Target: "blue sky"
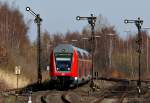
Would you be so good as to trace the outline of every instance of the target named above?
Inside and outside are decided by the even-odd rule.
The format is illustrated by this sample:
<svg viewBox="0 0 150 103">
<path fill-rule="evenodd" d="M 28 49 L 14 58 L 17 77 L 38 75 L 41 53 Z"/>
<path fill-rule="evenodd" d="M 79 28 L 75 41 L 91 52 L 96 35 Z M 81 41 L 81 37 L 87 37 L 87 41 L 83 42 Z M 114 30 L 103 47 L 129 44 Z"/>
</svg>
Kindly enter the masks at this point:
<svg viewBox="0 0 150 103">
<path fill-rule="evenodd" d="M 24 16 L 25 21 L 31 20 L 34 20 L 34 17 L 28 13 L 25 9 L 29 5 L 35 12 L 40 14 L 43 19 L 42 26 L 42 31 L 46 30 L 51 33 L 58 33 L 56 32 L 66 33 L 68 30 L 73 31 L 80 31 L 84 28 L 83 27 L 87 25 L 87 21 L 82 21 L 80 22 L 75 19 L 77 15 L 84 16 L 88 16 L 92 13 L 96 16 L 100 15 L 100 14 L 107 18 L 107 19 L 111 25 L 115 25 L 116 29 L 121 36 L 125 38 L 126 34 L 125 32 L 126 28 L 134 32 L 136 31 L 136 27 L 132 24 L 128 25 L 128 26 L 123 23 L 123 20 L 127 18 L 130 19 L 136 19 L 137 17 L 141 17 L 144 21 L 143 27 L 150 27 L 150 16 L 149 12 L 150 8 L 150 0 L 0 0 L 2 2 L 8 1 L 10 5 L 12 5 L 14 1 L 16 6 L 21 11 Z M 36 26 L 33 21 L 32 21 L 30 26 L 30 30 L 28 34 L 31 40 L 35 40 L 36 38 Z"/>
</svg>

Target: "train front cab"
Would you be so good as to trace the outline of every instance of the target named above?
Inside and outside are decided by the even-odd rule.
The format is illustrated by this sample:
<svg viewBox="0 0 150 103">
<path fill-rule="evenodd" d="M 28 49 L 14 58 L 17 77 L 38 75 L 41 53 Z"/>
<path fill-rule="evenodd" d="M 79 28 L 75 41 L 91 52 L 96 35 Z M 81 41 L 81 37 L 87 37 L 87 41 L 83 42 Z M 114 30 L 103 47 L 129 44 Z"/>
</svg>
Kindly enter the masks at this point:
<svg viewBox="0 0 150 103">
<path fill-rule="evenodd" d="M 50 64 L 51 72 L 50 70 L 51 81 L 56 82 L 53 84 L 68 84 L 68 85 L 73 83 L 75 79 L 76 81 L 77 77 L 77 54 L 73 48 L 73 46 L 67 45 L 65 46 L 60 46 L 55 49 L 51 54 L 51 58 L 50 56 L 51 60 L 50 62 L 51 66 Z"/>
</svg>

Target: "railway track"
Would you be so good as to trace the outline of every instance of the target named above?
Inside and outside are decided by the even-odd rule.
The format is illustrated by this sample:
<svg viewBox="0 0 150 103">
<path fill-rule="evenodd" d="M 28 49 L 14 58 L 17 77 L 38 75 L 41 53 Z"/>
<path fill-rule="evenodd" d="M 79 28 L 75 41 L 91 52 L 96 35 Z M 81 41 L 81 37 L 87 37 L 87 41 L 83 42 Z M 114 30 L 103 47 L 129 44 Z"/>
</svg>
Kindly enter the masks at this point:
<svg viewBox="0 0 150 103">
<path fill-rule="evenodd" d="M 150 98 L 149 100 L 150 94 L 147 89 L 143 90 L 148 92 L 141 93 L 141 97 L 138 97 L 138 95 L 137 90 L 135 86 L 124 86 L 124 84 L 120 85 L 116 85 L 106 88 L 102 88 L 93 92 L 90 94 L 88 94 L 89 86 L 88 84 L 87 84 L 75 89 L 70 89 L 66 91 L 60 91 L 55 89 L 49 90 L 38 91 L 34 92 L 31 94 L 32 100 L 33 103 L 138 103 L 136 102 L 150 103 Z M 20 89 L 15 89 L 1 90 L 0 93 L 2 95 L 6 97 L 8 97 L 9 95 L 13 95 L 15 99 L 16 97 L 16 93 L 20 91 L 21 91 L 22 88 L 18 88 Z M 27 102 L 29 99 L 29 93 L 24 93 L 20 94 L 17 94 L 18 102 L 16 103 L 27 103 Z M 17 102 L 13 102 L 11 103 L 15 103 Z"/>
<path fill-rule="evenodd" d="M 96 99 L 91 102 L 93 103 L 100 103 L 104 100 L 106 95 L 108 92 L 107 90 L 104 90 L 100 95 L 96 96 Z"/>
<path fill-rule="evenodd" d="M 128 97 L 131 92 L 131 90 L 129 94 L 129 89 L 128 91 L 129 87 L 127 86 L 119 86 L 115 85 L 115 86 L 108 88 L 104 88 L 106 89 L 101 90 L 101 92 L 94 95 L 94 96 L 97 98 L 90 103 L 125 103 L 127 97 Z"/>
<path fill-rule="evenodd" d="M 22 89 L 23 88 L 20 88 L 16 89 L 12 89 L 0 90 L 0 95 L 15 95 L 19 93 Z"/>
<path fill-rule="evenodd" d="M 36 102 L 34 103 L 38 103 L 39 99 L 41 102 L 42 103 L 80 103 L 80 101 L 77 97 L 76 99 L 76 96 L 72 94 L 74 92 L 72 91 L 50 91 L 46 93 L 41 94 L 43 93 L 40 93 L 41 95 L 37 97 L 35 95 Z"/>
<path fill-rule="evenodd" d="M 68 95 L 69 94 L 65 93 L 63 94 L 62 94 L 61 98 L 64 103 L 71 103 L 71 101 L 68 97 Z"/>
<path fill-rule="evenodd" d="M 72 92 L 75 90 L 71 89 L 67 91 L 59 91 L 54 89 L 50 90 L 45 90 L 41 91 L 41 90 L 34 92 L 34 91 L 31 93 L 29 93 L 29 91 L 25 89 L 29 89 L 27 88 L 20 88 L 18 89 L 12 89 L 0 90 L 0 94 L 4 99 L 5 101 L 5 98 L 7 102 L 7 98 L 9 101 L 10 99 L 17 100 L 17 103 L 23 102 L 21 103 L 27 103 L 29 99 L 30 94 L 31 95 L 32 99 L 33 102 L 36 103 L 72 103 L 72 101 L 67 97 L 73 97 L 71 96 L 70 96 L 70 92 Z M 16 101 L 15 101 L 11 103 L 16 103 Z"/>
</svg>

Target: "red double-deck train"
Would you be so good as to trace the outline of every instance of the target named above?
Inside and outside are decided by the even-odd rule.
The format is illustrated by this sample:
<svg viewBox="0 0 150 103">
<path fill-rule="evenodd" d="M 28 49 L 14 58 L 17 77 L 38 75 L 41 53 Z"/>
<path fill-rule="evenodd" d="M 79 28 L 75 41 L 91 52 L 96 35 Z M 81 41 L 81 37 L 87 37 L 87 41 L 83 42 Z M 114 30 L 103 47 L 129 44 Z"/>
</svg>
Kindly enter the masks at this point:
<svg viewBox="0 0 150 103">
<path fill-rule="evenodd" d="M 91 56 L 87 51 L 76 47 L 69 44 L 61 44 L 57 46 L 52 50 L 52 52 L 50 56 L 50 72 L 51 82 L 55 82 L 52 84 L 58 84 L 64 87 L 66 87 L 72 85 L 80 84 L 89 81 L 91 79 L 92 71 L 92 65 Z"/>
</svg>

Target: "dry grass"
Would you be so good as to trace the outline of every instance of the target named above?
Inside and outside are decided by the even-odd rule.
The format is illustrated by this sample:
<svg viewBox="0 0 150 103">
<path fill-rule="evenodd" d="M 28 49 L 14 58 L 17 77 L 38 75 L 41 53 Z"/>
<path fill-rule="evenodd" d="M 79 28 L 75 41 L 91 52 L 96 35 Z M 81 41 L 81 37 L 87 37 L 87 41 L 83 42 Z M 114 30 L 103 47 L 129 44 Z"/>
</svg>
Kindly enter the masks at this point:
<svg viewBox="0 0 150 103">
<path fill-rule="evenodd" d="M 0 80 L 1 84 L 0 85 L 1 89 L 12 89 L 17 87 L 17 80 L 16 75 L 10 72 L 7 72 L 3 70 L 0 68 Z M 25 86 L 29 84 L 30 82 L 30 80 L 26 78 L 21 75 L 19 75 L 18 83 L 18 87 L 20 88 Z"/>
<path fill-rule="evenodd" d="M 49 72 L 47 71 L 42 71 L 42 82 L 50 80 Z"/>
</svg>

